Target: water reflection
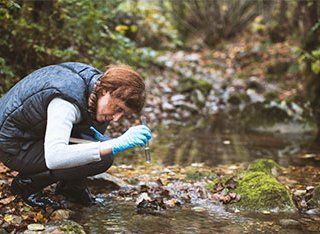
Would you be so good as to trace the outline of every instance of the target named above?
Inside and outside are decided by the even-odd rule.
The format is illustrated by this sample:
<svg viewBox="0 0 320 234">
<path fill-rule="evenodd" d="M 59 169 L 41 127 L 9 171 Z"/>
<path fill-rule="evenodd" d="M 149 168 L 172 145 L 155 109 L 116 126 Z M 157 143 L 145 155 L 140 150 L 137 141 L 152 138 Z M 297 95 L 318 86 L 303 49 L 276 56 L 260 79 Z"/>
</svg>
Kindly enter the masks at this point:
<svg viewBox="0 0 320 234">
<path fill-rule="evenodd" d="M 189 207 L 185 207 L 178 209 L 170 209 L 165 211 L 160 215 L 141 215 L 137 214 L 133 204 L 129 202 L 110 201 L 103 207 L 85 210 L 85 207 L 81 212 L 77 212 L 82 215 L 77 217 L 77 221 L 83 224 L 88 233 L 167 233 L 222 233 L 274 233 L 278 232 L 285 233 L 291 232 L 298 233 L 306 233 L 299 227 L 281 227 L 278 220 L 289 218 L 299 220 L 298 214 L 276 214 L 266 215 L 254 213 L 229 213 L 220 206 L 201 204 L 207 208 L 201 212 L 196 212 Z"/>
<path fill-rule="evenodd" d="M 154 139 L 151 145 L 151 151 L 153 156 L 153 160 L 158 161 L 166 165 L 189 165 L 192 163 L 204 163 L 208 166 L 216 166 L 220 164 L 229 164 L 241 162 L 249 162 L 258 158 L 265 158 L 272 159 L 284 166 L 293 165 L 304 165 L 310 163 L 296 157 L 307 151 L 309 145 L 313 142 L 314 134 L 308 133 L 283 134 L 275 133 L 267 133 L 248 131 L 242 129 L 235 123 L 229 123 L 219 120 L 206 120 L 200 121 L 196 124 L 187 126 L 177 125 L 162 125 L 153 130 L 157 135 Z M 143 159 L 142 150 L 136 149 L 125 159 L 129 160 L 129 164 L 133 164 L 133 159 L 137 163 L 141 162 L 137 158 Z M 132 157 L 132 154 L 139 154 L 139 157 Z"/>
</svg>

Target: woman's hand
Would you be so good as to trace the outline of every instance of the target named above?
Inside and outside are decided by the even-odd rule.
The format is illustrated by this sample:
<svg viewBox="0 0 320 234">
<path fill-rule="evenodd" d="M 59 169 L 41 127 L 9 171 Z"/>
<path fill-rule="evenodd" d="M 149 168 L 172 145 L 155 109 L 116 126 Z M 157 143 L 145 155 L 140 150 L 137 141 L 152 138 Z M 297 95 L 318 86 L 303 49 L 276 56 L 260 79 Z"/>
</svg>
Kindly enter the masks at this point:
<svg viewBox="0 0 320 234">
<path fill-rule="evenodd" d="M 119 137 L 108 141 L 110 144 L 112 148 L 112 154 L 116 154 L 120 152 L 131 148 L 137 145 L 144 146 L 147 142 L 147 141 L 151 139 L 151 131 L 147 126 L 143 125 L 139 125 L 130 128 L 122 135 Z"/>
</svg>

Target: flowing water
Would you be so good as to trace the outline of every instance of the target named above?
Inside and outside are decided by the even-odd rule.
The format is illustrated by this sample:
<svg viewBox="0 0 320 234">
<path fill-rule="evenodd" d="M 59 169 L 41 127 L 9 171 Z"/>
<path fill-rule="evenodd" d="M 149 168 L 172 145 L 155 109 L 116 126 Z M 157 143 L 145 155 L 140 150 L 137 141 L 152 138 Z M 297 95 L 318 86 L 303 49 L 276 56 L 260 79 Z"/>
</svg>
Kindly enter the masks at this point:
<svg viewBox="0 0 320 234">
<path fill-rule="evenodd" d="M 277 233 L 303 233 L 320 232 L 319 224 L 320 220 L 320 215 L 306 215 L 298 213 L 279 213 L 275 214 L 251 213 L 226 211 L 223 207 L 214 205 L 204 200 L 195 201 L 194 203 L 177 208 L 169 209 L 155 215 L 137 214 L 135 202 L 129 201 L 119 201 L 109 200 L 106 194 L 99 194 L 100 198 L 104 201 L 101 206 L 90 208 L 81 208 L 76 218 L 79 222 L 83 224 L 88 233 Z M 215 166 L 223 164 L 231 164 L 243 162 L 250 162 L 258 158 L 271 158 L 283 166 L 295 165 L 299 166 L 310 165 L 317 166 L 319 161 L 299 158 L 307 152 L 314 139 L 314 134 L 306 133 L 293 134 L 261 133 L 244 131 L 237 128 L 215 123 L 207 123 L 194 127 L 180 126 L 160 127 L 156 131 L 157 137 L 151 142 L 152 162 L 167 165 L 180 165 L 185 166 L 194 163 L 202 163 L 208 166 Z M 137 149 L 119 158 L 115 163 L 139 164 L 144 158 L 143 150 Z"/>
</svg>

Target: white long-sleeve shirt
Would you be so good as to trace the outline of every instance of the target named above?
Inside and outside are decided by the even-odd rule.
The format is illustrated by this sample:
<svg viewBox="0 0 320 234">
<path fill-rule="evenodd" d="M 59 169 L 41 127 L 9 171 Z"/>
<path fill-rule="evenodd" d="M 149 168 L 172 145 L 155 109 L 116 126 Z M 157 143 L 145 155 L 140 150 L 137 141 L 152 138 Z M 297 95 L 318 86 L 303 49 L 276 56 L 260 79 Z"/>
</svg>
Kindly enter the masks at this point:
<svg viewBox="0 0 320 234">
<path fill-rule="evenodd" d="M 101 160 L 100 153 L 100 142 L 69 145 L 70 137 L 73 125 L 81 121 L 81 112 L 77 106 L 61 98 L 55 98 L 48 104 L 47 115 L 47 122 L 44 147 L 46 164 L 49 169 L 58 169 L 69 168 L 83 165 Z"/>
</svg>

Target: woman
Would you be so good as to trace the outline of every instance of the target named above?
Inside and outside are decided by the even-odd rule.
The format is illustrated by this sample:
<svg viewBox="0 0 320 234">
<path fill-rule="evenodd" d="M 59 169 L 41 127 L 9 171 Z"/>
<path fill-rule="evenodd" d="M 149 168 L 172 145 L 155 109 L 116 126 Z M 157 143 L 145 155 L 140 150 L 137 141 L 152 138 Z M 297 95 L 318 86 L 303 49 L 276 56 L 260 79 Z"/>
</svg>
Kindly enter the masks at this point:
<svg viewBox="0 0 320 234">
<path fill-rule="evenodd" d="M 27 204 L 44 208 L 45 206 L 59 207 L 58 203 L 46 196 L 41 190 L 57 181 L 56 194 L 64 195 L 67 199 L 84 204 L 92 204 L 93 200 L 89 191 L 83 182 L 86 177 L 95 175 L 104 172 L 112 165 L 114 157 L 119 152 L 139 145 L 143 146 L 151 137 L 151 131 L 145 126 L 141 125 L 132 127 L 120 137 L 113 139 L 100 137 L 96 142 L 81 144 L 69 144 L 70 137 L 89 139 L 97 139 L 97 135 L 89 129 L 93 128 L 103 133 L 110 121 L 118 121 L 125 115 L 131 113 L 138 113 L 142 110 L 145 100 L 145 87 L 144 82 L 140 75 L 129 67 L 124 65 L 112 66 L 103 74 L 98 70 L 86 64 L 70 62 L 57 65 L 48 66 L 35 71 L 24 78 L 6 93 L 0 100 L 0 159 L 7 167 L 20 173 L 12 181 L 11 187 L 13 194 L 20 195 Z"/>
</svg>

